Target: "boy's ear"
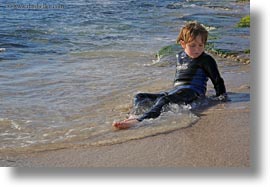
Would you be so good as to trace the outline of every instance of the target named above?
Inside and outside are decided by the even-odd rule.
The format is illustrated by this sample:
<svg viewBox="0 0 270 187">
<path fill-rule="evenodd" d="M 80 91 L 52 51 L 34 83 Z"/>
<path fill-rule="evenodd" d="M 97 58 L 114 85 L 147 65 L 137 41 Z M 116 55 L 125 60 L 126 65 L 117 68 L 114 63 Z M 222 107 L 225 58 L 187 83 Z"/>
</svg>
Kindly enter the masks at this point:
<svg viewBox="0 0 270 187">
<path fill-rule="evenodd" d="M 184 50 L 186 46 L 186 45 L 184 41 L 182 40 L 180 40 L 180 45 L 181 45 Z"/>
</svg>

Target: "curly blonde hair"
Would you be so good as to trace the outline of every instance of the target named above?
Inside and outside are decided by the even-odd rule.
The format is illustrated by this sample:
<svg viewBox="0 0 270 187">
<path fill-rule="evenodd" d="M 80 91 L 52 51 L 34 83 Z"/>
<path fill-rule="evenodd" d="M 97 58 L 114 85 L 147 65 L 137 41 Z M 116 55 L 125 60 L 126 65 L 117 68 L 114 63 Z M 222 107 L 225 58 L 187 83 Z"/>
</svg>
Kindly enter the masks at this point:
<svg viewBox="0 0 270 187">
<path fill-rule="evenodd" d="M 196 22 L 188 22 L 180 31 L 176 41 L 177 44 L 180 44 L 180 41 L 182 41 L 187 44 L 188 43 L 192 41 L 198 36 L 200 35 L 204 44 L 206 44 L 208 36 L 208 32 L 203 25 L 198 22 L 194 21 Z"/>
</svg>

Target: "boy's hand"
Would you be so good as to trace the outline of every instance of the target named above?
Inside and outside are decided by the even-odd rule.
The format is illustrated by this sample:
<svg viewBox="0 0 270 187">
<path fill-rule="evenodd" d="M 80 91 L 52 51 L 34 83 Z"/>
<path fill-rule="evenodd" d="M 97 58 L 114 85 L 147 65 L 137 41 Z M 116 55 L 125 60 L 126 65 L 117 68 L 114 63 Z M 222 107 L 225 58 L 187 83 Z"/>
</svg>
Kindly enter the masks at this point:
<svg viewBox="0 0 270 187">
<path fill-rule="evenodd" d="M 225 94 L 222 94 L 218 96 L 212 96 L 211 98 L 212 100 L 224 102 L 229 101 L 229 99 L 227 93 L 223 93 Z"/>
</svg>

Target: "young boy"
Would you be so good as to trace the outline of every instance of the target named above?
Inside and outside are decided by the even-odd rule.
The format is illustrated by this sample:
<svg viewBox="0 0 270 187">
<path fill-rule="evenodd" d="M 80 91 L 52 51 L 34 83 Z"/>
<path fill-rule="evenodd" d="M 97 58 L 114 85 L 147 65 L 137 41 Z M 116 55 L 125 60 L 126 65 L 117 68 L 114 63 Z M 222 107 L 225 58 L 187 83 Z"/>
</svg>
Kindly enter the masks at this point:
<svg viewBox="0 0 270 187">
<path fill-rule="evenodd" d="M 199 22 L 190 22 L 183 27 L 180 32 L 177 39 L 177 43 L 181 45 L 184 51 L 181 52 L 176 55 L 177 59 L 176 70 L 174 82 L 174 88 L 169 91 L 156 94 L 146 93 L 140 93 L 135 96 L 134 102 L 135 106 L 142 104 L 146 101 L 150 101 L 154 103 L 148 112 L 146 112 L 140 117 L 127 119 L 119 122 L 115 122 L 111 125 L 118 129 L 124 129 L 129 128 L 144 120 L 144 119 L 157 118 L 160 114 L 163 106 L 169 103 L 183 103 L 188 104 L 200 97 L 205 96 L 208 78 L 210 78 L 214 86 L 216 93 L 216 97 L 222 101 L 226 101 L 227 96 L 224 82 L 220 74 L 215 60 L 209 55 L 204 52 L 206 43 L 207 42 L 208 32 Z"/>
</svg>

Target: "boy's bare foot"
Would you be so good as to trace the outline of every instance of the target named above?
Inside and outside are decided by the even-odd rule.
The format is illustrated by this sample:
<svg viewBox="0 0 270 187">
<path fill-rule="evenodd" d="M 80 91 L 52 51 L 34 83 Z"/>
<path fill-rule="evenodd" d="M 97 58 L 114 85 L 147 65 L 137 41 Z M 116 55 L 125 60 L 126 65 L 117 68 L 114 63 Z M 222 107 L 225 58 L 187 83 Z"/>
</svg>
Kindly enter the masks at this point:
<svg viewBox="0 0 270 187">
<path fill-rule="evenodd" d="M 132 118 L 133 119 L 127 119 L 119 122 L 115 122 L 111 125 L 114 127 L 120 130 L 122 129 L 126 129 L 131 127 L 139 123 L 140 122 L 136 119 Z"/>
</svg>

